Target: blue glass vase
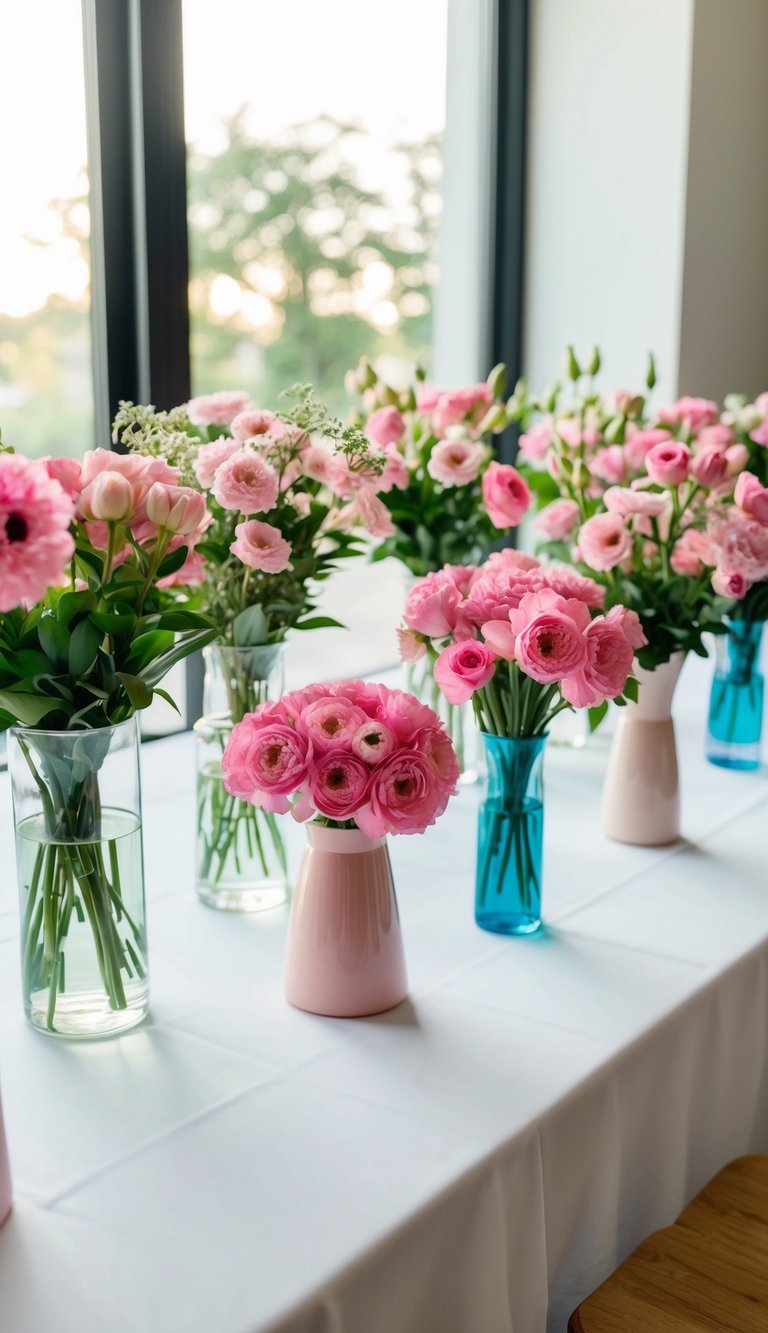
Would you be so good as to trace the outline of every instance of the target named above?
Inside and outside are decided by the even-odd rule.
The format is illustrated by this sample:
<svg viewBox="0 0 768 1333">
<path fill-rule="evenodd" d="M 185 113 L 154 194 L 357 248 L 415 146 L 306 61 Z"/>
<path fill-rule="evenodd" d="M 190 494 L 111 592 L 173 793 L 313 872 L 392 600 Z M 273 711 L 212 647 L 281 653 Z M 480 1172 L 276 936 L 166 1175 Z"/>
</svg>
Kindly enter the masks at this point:
<svg viewBox="0 0 768 1333">
<path fill-rule="evenodd" d="M 515 739 L 482 733 L 487 763 L 486 792 L 479 812 L 476 881 L 475 920 L 481 928 L 496 933 L 513 935 L 533 933 L 541 926 L 541 883 L 543 816 L 543 793 L 542 772 L 546 735 Z"/>
<path fill-rule="evenodd" d="M 760 669 L 760 649 L 764 622 L 734 619 L 728 623 L 728 633 L 716 638 L 716 665 L 710 698 L 706 752 L 708 760 L 715 765 L 738 770 L 753 770 L 759 768 L 763 709 L 764 679 Z"/>
</svg>

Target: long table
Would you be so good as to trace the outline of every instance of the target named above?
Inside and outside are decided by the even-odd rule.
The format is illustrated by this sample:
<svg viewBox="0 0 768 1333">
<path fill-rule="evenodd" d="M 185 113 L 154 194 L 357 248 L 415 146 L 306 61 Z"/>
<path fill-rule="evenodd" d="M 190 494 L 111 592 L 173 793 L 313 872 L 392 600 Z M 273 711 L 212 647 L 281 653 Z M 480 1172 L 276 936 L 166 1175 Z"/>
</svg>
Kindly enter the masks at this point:
<svg viewBox="0 0 768 1333">
<path fill-rule="evenodd" d="M 684 840 L 669 849 L 639 849 L 606 842 L 599 834 L 599 798 L 609 736 L 598 734 L 582 752 L 550 747 L 546 769 L 544 930 L 535 937 L 508 940 L 478 931 L 471 915 L 477 790 L 463 789 L 440 824 L 421 837 L 394 839 L 391 847 L 409 969 L 410 999 L 389 1014 L 357 1022 L 314 1017 L 290 1008 L 280 992 L 287 909 L 241 918 L 199 905 L 193 887 L 193 769 L 191 736 L 181 736 L 143 747 L 152 1014 L 149 1024 L 114 1041 L 74 1044 L 47 1039 L 26 1026 L 21 1007 L 10 803 L 6 777 L 0 780 L 0 1072 L 15 1189 L 15 1211 L 0 1235 L 0 1331 L 7 1333 L 478 1333 L 563 1333 L 568 1313 L 646 1234 L 669 1222 L 717 1169 L 742 1152 L 768 1150 L 768 790 L 765 773 L 739 774 L 712 768 L 702 758 L 708 665 L 688 662 L 676 698 L 682 781 Z M 303 834 L 291 825 L 291 857 L 300 855 Z"/>
</svg>

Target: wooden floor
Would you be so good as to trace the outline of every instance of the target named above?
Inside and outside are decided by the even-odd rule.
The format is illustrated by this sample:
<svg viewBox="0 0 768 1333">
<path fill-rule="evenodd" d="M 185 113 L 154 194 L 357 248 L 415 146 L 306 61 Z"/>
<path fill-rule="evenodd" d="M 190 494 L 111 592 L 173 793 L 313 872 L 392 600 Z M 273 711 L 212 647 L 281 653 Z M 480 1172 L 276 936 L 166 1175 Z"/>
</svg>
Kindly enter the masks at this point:
<svg viewBox="0 0 768 1333">
<path fill-rule="evenodd" d="M 709 1329 L 737 1333 L 768 1333 L 768 1157 L 740 1158 L 722 1170 L 689 1205 L 674 1225 L 651 1235 L 571 1316 L 568 1333 L 706 1333 Z"/>
</svg>

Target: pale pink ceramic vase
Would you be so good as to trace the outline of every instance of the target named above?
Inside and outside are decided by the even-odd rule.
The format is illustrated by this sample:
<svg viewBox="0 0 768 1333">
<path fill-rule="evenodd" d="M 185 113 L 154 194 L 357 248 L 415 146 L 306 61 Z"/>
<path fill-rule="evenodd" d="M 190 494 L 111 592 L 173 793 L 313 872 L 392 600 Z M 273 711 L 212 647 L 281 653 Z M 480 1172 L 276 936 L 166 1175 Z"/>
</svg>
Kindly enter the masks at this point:
<svg viewBox="0 0 768 1333">
<path fill-rule="evenodd" d="M 360 1017 L 386 1011 L 401 1002 L 408 992 L 399 916 L 386 839 L 370 839 L 358 830 L 333 829 L 311 823 L 306 826 L 307 844 L 292 901 L 285 969 L 285 995 L 294 1006 L 313 1013 L 339 1017 Z"/>
<path fill-rule="evenodd" d="M 684 660 L 682 651 L 650 673 L 635 665 L 634 672 L 640 684 L 637 704 L 631 703 L 621 710 L 610 754 L 603 795 L 602 823 L 604 835 L 616 841 L 643 846 L 661 846 L 676 841 L 680 835 L 680 800 L 675 732 L 671 712 L 672 699 Z"/>
<path fill-rule="evenodd" d="M 0 1102 L 0 1227 L 6 1221 L 10 1212 L 12 1200 L 11 1181 L 9 1163 L 4 1128 L 2 1106 Z"/>
</svg>

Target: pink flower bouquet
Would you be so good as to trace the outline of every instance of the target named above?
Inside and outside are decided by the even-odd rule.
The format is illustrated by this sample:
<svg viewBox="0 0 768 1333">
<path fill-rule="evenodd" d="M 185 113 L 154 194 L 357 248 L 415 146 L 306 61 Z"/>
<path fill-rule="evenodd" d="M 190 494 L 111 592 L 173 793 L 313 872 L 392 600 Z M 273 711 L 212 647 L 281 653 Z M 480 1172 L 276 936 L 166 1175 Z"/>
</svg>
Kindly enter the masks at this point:
<svg viewBox="0 0 768 1333">
<path fill-rule="evenodd" d="M 359 829 L 370 839 L 398 833 L 422 833 L 444 812 L 458 780 L 458 767 L 449 736 L 435 712 L 407 693 L 360 681 L 344 681 L 332 684 L 311 686 L 260 706 L 234 727 L 222 762 L 223 782 L 229 794 L 274 813 L 291 813 L 299 822 L 310 819 L 332 828 Z"/>
<path fill-rule="evenodd" d="M 519 410 L 514 398 L 504 403 L 505 367 L 497 366 L 485 382 L 450 390 L 428 389 L 417 372 L 416 383 L 400 393 L 381 380 L 365 357 L 349 374 L 346 381 L 349 392 L 362 395 L 362 406 L 353 417 L 379 451 L 384 464 L 376 487 L 390 519 L 388 531 L 382 526 L 374 560 L 394 555 L 417 577 L 438 569 L 448 562 L 461 564 L 480 559 L 500 534 L 518 526 L 532 501 L 528 485 L 516 468 L 493 459 L 492 437 L 504 430 Z"/>
</svg>

